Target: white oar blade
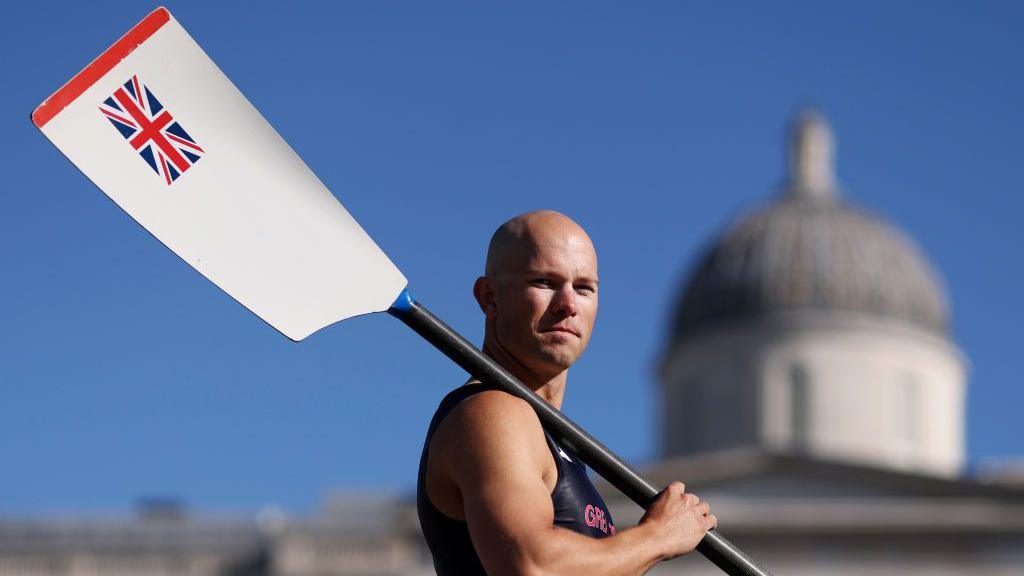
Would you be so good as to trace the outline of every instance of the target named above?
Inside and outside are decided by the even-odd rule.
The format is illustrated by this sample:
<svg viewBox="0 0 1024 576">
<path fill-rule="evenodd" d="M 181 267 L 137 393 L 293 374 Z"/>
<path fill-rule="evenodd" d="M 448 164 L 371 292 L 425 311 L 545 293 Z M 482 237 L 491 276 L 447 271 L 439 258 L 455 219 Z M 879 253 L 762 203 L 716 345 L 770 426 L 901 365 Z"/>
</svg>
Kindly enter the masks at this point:
<svg viewBox="0 0 1024 576">
<path fill-rule="evenodd" d="M 160 241 L 246 307 L 294 341 L 333 323 L 356 315 L 386 310 L 405 286 L 407 280 L 323 184 L 169 13 L 160 7 L 33 112 L 35 124 L 88 178 Z"/>
</svg>

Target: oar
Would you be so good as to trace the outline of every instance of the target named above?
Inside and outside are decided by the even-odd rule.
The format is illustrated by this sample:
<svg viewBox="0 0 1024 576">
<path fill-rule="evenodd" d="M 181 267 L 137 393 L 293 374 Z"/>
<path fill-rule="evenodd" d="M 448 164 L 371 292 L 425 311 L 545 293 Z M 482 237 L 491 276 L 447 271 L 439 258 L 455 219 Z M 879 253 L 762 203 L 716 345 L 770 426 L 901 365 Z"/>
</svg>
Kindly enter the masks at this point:
<svg viewBox="0 0 1024 576">
<path fill-rule="evenodd" d="M 551 406 L 409 296 L 404 276 L 287 144 L 164 8 L 155 10 L 34 111 L 31 120 L 96 185 L 147 230 L 207 278 L 287 337 L 297 341 L 328 325 L 356 315 L 386 311 L 401 320 L 471 374 L 529 402 L 550 434 L 570 445 L 584 462 L 645 509 L 660 492 L 625 462 Z M 697 549 L 729 575 L 768 575 L 717 531 L 710 531 Z"/>
</svg>

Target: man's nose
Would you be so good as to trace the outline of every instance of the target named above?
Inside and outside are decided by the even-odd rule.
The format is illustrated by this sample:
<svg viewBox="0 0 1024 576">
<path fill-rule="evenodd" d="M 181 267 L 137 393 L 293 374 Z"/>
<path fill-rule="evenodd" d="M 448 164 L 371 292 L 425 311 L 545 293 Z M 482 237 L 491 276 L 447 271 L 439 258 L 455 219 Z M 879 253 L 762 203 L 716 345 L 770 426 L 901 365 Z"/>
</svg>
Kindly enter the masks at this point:
<svg viewBox="0 0 1024 576">
<path fill-rule="evenodd" d="M 554 309 L 555 312 L 567 316 L 575 316 L 578 312 L 577 303 L 576 299 L 577 295 L 574 288 L 570 283 L 561 287 L 555 294 Z"/>
</svg>

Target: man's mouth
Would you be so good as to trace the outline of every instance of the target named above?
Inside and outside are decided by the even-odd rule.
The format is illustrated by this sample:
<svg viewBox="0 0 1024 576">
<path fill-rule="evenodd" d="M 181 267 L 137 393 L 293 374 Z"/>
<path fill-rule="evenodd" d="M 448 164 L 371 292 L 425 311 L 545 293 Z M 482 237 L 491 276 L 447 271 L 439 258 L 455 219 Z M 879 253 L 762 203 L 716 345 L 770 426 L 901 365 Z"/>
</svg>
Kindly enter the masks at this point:
<svg viewBox="0 0 1024 576">
<path fill-rule="evenodd" d="M 579 333 L 572 329 L 567 327 L 553 327 L 546 329 L 542 330 L 542 332 L 559 332 L 569 334 L 577 337 L 581 337 Z"/>
</svg>

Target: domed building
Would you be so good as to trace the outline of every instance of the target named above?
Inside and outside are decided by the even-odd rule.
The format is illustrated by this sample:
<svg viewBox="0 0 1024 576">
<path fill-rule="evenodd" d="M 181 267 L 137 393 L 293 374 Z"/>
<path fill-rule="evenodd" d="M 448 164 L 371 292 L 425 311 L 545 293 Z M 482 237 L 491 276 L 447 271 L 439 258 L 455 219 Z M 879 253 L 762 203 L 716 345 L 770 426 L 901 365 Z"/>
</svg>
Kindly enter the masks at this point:
<svg viewBox="0 0 1024 576">
<path fill-rule="evenodd" d="M 694 454 L 734 447 L 761 446 L 777 451 L 947 475 L 958 475 L 964 461 L 965 362 L 949 331 L 949 305 L 938 276 L 912 240 L 867 211 L 843 200 L 833 173 L 833 136 L 821 117 L 808 111 L 800 116 L 793 130 L 789 180 L 779 197 L 731 226 L 705 250 L 682 293 L 662 374 L 662 444 L 664 456 Z"/>
<path fill-rule="evenodd" d="M 1019 486 L 965 475 L 965 405 L 967 362 L 950 332 L 950 306 L 938 274 L 910 238 L 872 213 L 845 200 L 834 175 L 834 138 L 822 116 L 806 111 L 795 121 L 789 144 L 789 175 L 779 195 L 727 226 L 698 256 L 681 291 L 661 366 L 659 389 L 661 458 L 641 472 L 657 486 L 679 479 L 713 506 L 723 534 L 777 575 L 1018 575 L 1024 565 L 1024 490 Z M 652 574 L 722 574 L 708 560 L 694 554 L 653 569 Z M 642 511 L 606 484 L 601 487 L 618 525 L 639 521 Z"/>
</svg>

